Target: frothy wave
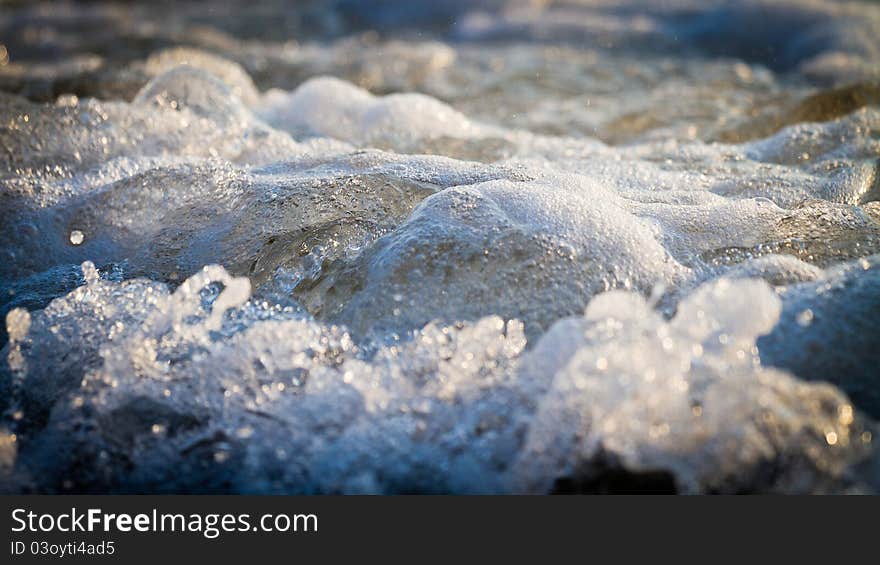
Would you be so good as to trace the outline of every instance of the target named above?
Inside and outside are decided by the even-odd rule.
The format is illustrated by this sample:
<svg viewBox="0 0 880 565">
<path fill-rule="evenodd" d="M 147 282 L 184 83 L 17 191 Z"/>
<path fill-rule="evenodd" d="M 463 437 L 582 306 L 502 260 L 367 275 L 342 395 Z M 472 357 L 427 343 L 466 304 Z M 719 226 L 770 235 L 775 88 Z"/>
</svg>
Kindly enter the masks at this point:
<svg viewBox="0 0 880 565">
<path fill-rule="evenodd" d="M 62 69 L 15 62 L 3 69 L 0 99 L 0 254 L 1 305 L 6 318 L 0 377 L 0 488 L 6 491 L 335 492 L 517 492 L 651 490 L 686 492 L 874 492 L 878 487 L 876 440 L 878 342 L 873 327 L 880 294 L 880 111 L 871 77 L 877 37 L 862 32 L 878 17 L 876 8 L 824 3 L 736 3 L 697 9 L 688 2 L 614 9 L 601 3 L 488 3 L 477 11 L 452 1 L 436 9 L 462 14 L 457 24 L 431 39 L 354 37 L 329 42 L 278 43 L 202 31 L 185 47 L 155 48 L 131 61 Z M 766 17 L 750 34 L 775 37 L 776 64 L 724 35 Z M 792 34 L 775 24 L 777 14 L 799 18 L 810 30 Z M 40 75 L 51 90 L 50 103 L 33 90 Z M 856 76 L 857 86 L 825 88 Z M 406 10 L 391 13 L 421 27 Z M 67 85 L 80 94 L 54 95 Z M 90 93 L 76 85 L 88 76 Z"/>
</svg>

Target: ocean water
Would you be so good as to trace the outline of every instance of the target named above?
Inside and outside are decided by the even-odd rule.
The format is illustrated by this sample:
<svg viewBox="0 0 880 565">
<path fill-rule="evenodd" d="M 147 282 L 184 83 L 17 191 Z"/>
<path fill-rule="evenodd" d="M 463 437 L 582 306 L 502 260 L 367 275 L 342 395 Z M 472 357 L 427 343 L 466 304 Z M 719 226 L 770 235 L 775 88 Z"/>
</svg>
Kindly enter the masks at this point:
<svg viewBox="0 0 880 565">
<path fill-rule="evenodd" d="M 874 493 L 880 489 L 880 332 L 880 4 L 823 0 L 673 1 L 324 1 L 302 2 L 0 2 L 0 264 L 0 490 L 7 492 L 469 493 L 625 492 L 732 493 Z"/>
</svg>

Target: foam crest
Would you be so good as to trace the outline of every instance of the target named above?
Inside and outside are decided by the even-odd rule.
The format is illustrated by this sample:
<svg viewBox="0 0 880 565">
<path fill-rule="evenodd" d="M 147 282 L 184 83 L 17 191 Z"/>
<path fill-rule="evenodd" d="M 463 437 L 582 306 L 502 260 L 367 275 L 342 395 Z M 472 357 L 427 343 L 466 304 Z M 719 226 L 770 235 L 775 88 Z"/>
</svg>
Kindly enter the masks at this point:
<svg viewBox="0 0 880 565">
<path fill-rule="evenodd" d="M 533 336 L 557 319 L 581 311 L 592 295 L 614 288 L 636 289 L 649 293 L 655 285 L 672 284 L 687 276 L 688 271 L 673 260 L 655 238 L 649 226 L 628 213 L 614 194 L 579 177 L 570 176 L 525 183 L 498 181 L 448 189 L 426 199 L 398 229 L 383 238 L 349 264 L 341 265 L 312 290 L 324 297 L 320 316 L 349 325 L 355 332 L 406 331 L 438 318 L 446 320 L 473 319 L 493 313 L 523 319 Z"/>
<path fill-rule="evenodd" d="M 465 138 L 480 134 L 480 129 L 459 112 L 431 97 L 416 93 L 394 94 L 382 97 L 376 97 L 356 86 L 332 77 L 321 77 L 309 80 L 289 94 L 276 91 L 268 92 L 261 106 L 260 115 L 269 123 L 279 129 L 332 137 L 359 145 L 382 144 L 394 147 L 418 140 L 442 137 Z"/>
</svg>

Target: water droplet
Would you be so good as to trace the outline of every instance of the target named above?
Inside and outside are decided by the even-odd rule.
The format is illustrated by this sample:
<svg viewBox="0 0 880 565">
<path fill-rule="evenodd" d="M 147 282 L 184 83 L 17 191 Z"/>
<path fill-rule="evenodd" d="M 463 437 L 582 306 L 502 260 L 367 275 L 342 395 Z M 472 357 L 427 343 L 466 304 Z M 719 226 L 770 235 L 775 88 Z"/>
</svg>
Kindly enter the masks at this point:
<svg viewBox="0 0 880 565">
<path fill-rule="evenodd" d="M 84 234 L 79 230 L 72 230 L 69 236 L 69 240 L 71 244 L 77 246 L 83 243 L 84 239 Z"/>
<path fill-rule="evenodd" d="M 805 309 L 797 315 L 796 319 L 798 324 L 803 327 L 809 326 L 812 322 L 814 318 L 813 310 L 809 309 Z"/>
</svg>

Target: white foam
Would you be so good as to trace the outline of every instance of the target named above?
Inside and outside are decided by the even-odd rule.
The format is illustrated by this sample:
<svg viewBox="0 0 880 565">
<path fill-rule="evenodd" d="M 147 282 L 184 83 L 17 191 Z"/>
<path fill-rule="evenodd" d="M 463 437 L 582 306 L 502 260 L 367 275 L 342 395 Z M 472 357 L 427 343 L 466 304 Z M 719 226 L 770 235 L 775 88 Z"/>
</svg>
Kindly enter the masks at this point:
<svg viewBox="0 0 880 565">
<path fill-rule="evenodd" d="M 736 490 L 738 482 L 761 481 L 762 469 L 788 457 L 802 461 L 799 469 L 810 481 L 827 472 L 840 473 L 845 465 L 844 449 L 863 450 L 857 431 L 852 430 L 852 408 L 845 397 L 827 385 L 806 385 L 786 374 L 759 366 L 755 338 L 771 330 L 779 317 L 780 301 L 765 284 L 749 280 L 736 282 L 722 280 L 697 290 L 679 306 L 679 313 L 667 323 L 639 298 L 618 291 L 604 294 L 593 300 L 583 321 L 560 322 L 546 334 L 523 366 L 532 379 L 540 379 L 545 366 L 555 370 L 551 386 L 541 401 L 514 470 L 517 488 L 542 492 L 552 487 L 551 477 L 591 480 L 589 461 L 597 459 L 635 471 L 671 470 L 678 488 L 688 492 Z M 794 476 L 771 479 L 764 488 L 788 491 L 801 488 Z M 555 346 L 559 342 L 567 344 L 560 350 Z"/>
<path fill-rule="evenodd" d="M 332 43 L 283 44 L 194 35 L 191 41 L 213 51 L 174 47 L 116 69 L 88 63 L 88 87 L 99 93 L 131 88 L 132 102 L 66 95 L 47 105 L 1 94 L 0 265 L 7 340 L 0 365 L 0 410 L 17 417 L 0 421 L 0 488 L 13 491 L 454 492 L 545 492 L 555 489 L 603 490 L 609 472 L 633 483 L 658 475 L 683 492 L 863 492 L 877 489 L 873 385 L 876 255 L 880 250 L 877 198 L 878 110 L 870 104 L 824 122 L 787 124 L 812 90 L 793 76 L 734 58 L 693 57 L 663 38 L 678 25 L 684 43 L 711 52 L 711 40 L 678 19 L 674 8 L 546 5 L 461 19 L 456 44 L 356 36 Z M 779 35 L 791 72 L 863 77 L 873 43 L 854 9 L 821 3 L 784 12 L 827 31 L 808 55 L 769 4 L 768 29 L 720 25 L 719 34 Z M 76 84 L 78 61 L 22 70 L 14 60 L 0 72 L 9 85 Z M 711 7 L 694 16 L 753 23 L 765 2 Z M 473 39 L 500 33 L 530 41 L 474 44 Z M 847 44 L 836 34 L 843 21 L 860 31 Z M 628 49 L 604 49 L 607 42 L 624 41 Z M 573 47 L 572 37 L 598 42 Z"/>
<path fill-rule="evenodd" d="M 271 91 L 266 94 L 261 105 L 260 116 L 276 128 L 294 132 L 304 131 L 361 145 L 373 143 L 401 143 L 421 139 L 439 137 L 467 138 L 480 133 L 480 129 L 460 113 L 435 99 L 418 93 L 407 93 L 376 97 L 368 92 L 349 83 L 332 77 L 321 77 L 308 80 L 291 93 Z"/>
<path fill-rule="evenodd" d="M 636 289 L 648 293 L 657 285 L 670 285 L 688 276 L 688 270 L 677 263 L 659 243 L 649 225 L 626 212 L 619 197 L 580 176 L 556 176 L 531 182 L 495 181 L 445 190 L 426 199 L 400 228 L 378 242 L 358 260 L 357 269 L 364 277 L 356 292 L 342 304 L 338 319 L 357 331 L 399 331 L 420 326 L 433 319 L 472 319 L 492 313 L 523 320 L 532 335 L 562 316 L 581 311 L 593 294 L 614 288 Z"/>
</svg>

